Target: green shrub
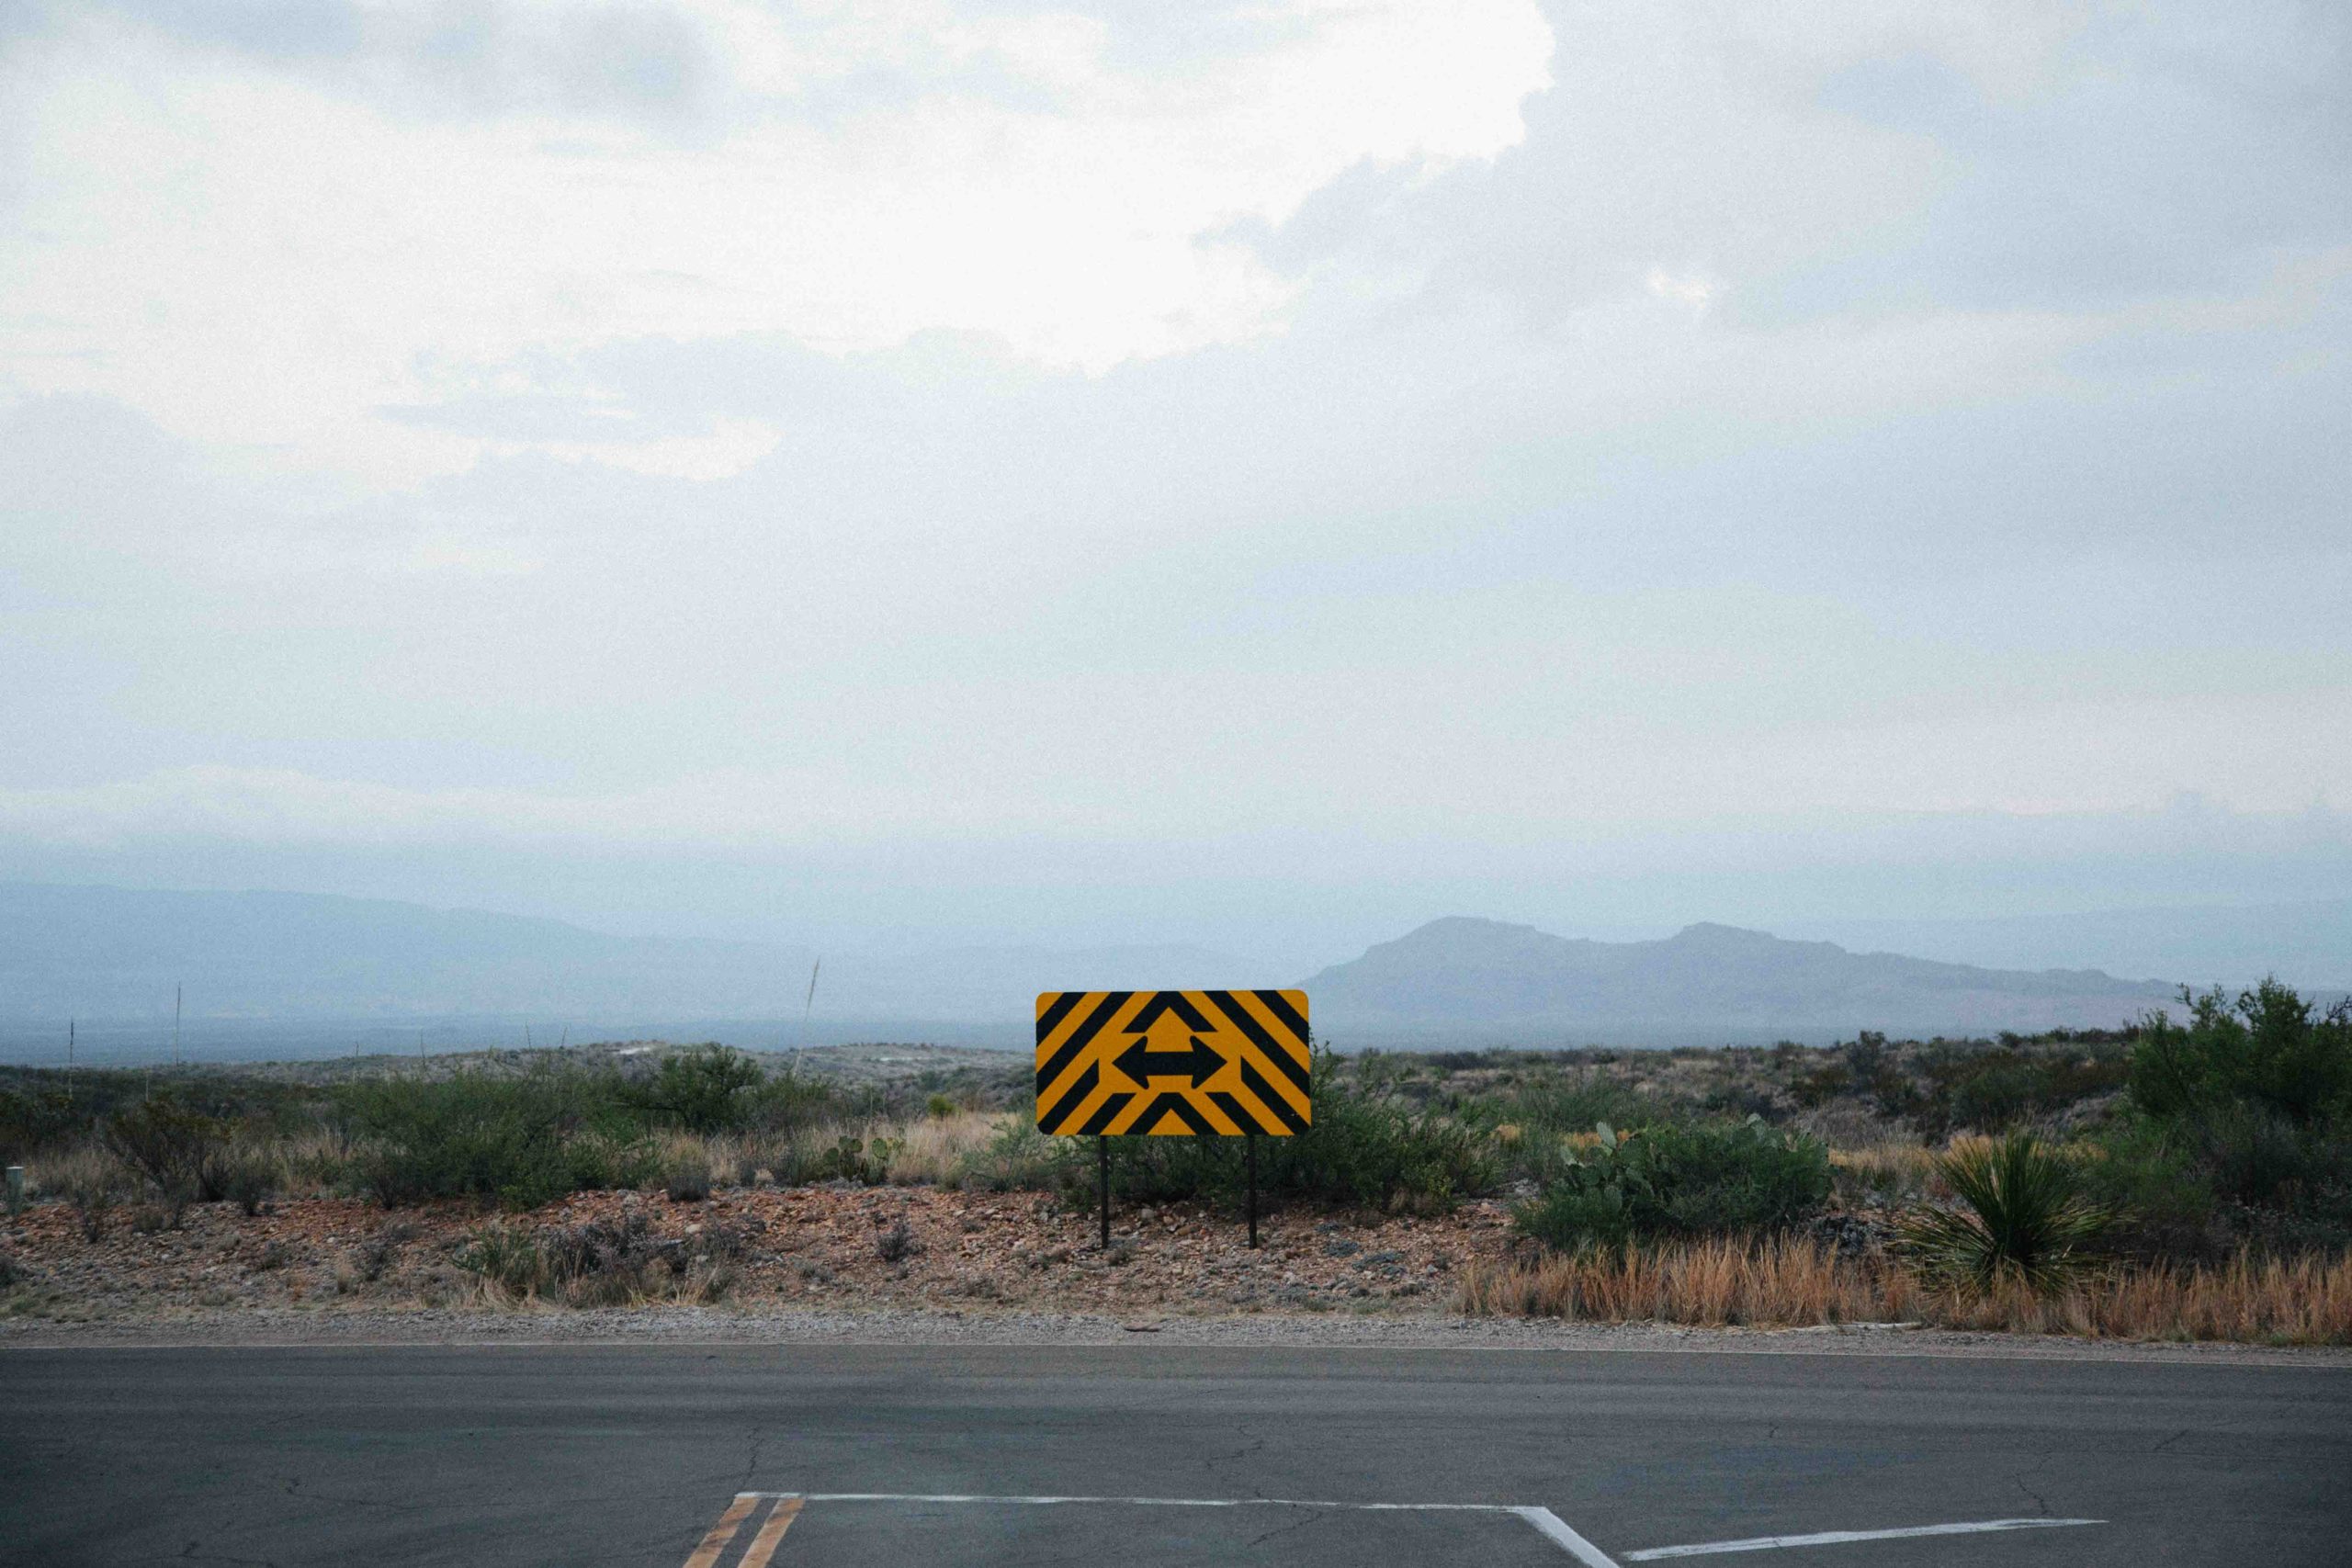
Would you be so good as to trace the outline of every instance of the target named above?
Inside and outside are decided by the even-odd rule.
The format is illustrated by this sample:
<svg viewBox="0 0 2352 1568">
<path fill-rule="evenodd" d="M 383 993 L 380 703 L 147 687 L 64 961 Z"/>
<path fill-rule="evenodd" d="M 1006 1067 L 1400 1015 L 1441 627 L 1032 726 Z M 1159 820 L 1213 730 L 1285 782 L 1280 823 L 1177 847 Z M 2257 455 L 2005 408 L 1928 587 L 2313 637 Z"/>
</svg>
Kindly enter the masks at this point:
<svg viewBox="0 0 2352 1568">
<path fill-rule="evenodd" d="M 826 1080 L 787 1069 L 769 1077 L 756 1090 L 746 1111 L 746 1129 L 771 1132 L 787 1132 L 871 1111 L 871 1104 L 862 1108 L 852 1097 Z"/>
<path fill-rule="evenodd" d="M 169 1091 L 159 1091 L 106 1119 L 101 1135 L 107 1148 L 123 1162 L 145 1176 L 168 1202 L 215 1201 L 225 1196 L 232 1171 L 231 1129 L 222 1121 L 190 1108 Z"/>
<path fill-rule="evenodd" d="M 1598 1145 L 1575 1158 L 1536 1201 L 1521 1206 L 1514 1218 L 1521 1231 L 1557 1251 L 1617 1248 L 1637 1239 L 1733 1234 L 1783 1228 L 1817 1213 L 1831 1191 L 1826 1146 L 1808 1136 L 1775 1133 L 1755 1116 L 1738 1123 L 1658 1124 L 1629 1134 L 1602 1124 Z"/>
<path fill-rule="evenodd" d="M 741 1053 L 715 1043 L 697 1046 L 665 1057 L 650 1078 L 621 1085 L 618 1099 L 650 1122 L 702 1134 L 741 1129 L 750 1126 L 760 1105 L 764 1076 L 756 1062 Z"/>
<path fill-rule="evenodd" d="M 1499 1121 L 1519 1125 L 1528 1133 L 1557 1135 L 1589 1131 L 1602 1121 L 1620 1128 L 1635 1128 L 1667 1119 L 1667 1110 L 1657 1100 L 1622 1080 L 1586 1069 L 1574 1072 L 1547 1073 L 1532 1077 L 1502 1099 L 1495 1115 Z"/>
<path fill-rule="evenodd" d="M 1960 1080 L 1951 1092 L 1949 1120 L 1953 1126 L 1988 1132 L 2001 1132 L 2031 1113 L 2037 1106 L 2040 1077 L 2030 1065 L 2005 1052 L 1988 1059 L 1983 1067 Z"/>
<path fill-rule="evenodd" d="M 1089 1140 L 1049 1136 L 1040 1132 L 1034 1122 L 1023 1117 L 1000 1129 L 988 1145 L 966 1154 L 958 1162 L 951 1186 L 985 1190 L 1056 1190 L 1091 1178 L 1092 1153 Z M 1080 1171 L 1081 1162 L 1089 1168 Z"/>
<path fill-rule="evenodd" d="M 548 1281 L 548 1264 L 537 1243 L 528 1230 L 519 1226 L 493 1225 L 476 1231 L 453 1257 L 458 1267 L 475 1275 L 508 1296 L 522 1298 L 535 1294 Z"/>
<path fill-rule="evenodd" d="M 2168 1120 L 2222 1104 L 2258 1105 L 2301 1125 L 2352 1112 L 2352 1003 L 2340 1003 L 2324 1017 L 2313 1019 L 2312 1005 L 2290 988 L 2269 979 L 2230 1002 L 2218 987 L 2201 995 L 2180 992 L 2189 1018 L 2180 1024 L 2160 1010 L 2146 1018 L 2130 1060 L 2130 1086 L 2133 1100 L 2151 1115 Z"/>
<path fill-rule="evenodd" d="M 1996 1142 L 1958 1148 L 1939 1161 L 1938 1171 L 1965 1206 L 1964 1210 L 1929 1210 L 1912 1215 L 1900 1226 L 1904 1247 L 1931 1281 L 1984 1291 L 2012 1281 L 2046 1294 L 2066 1282 L 2087 1258 L 2088 1249 L 2113 1224 L 2113 1214 L 2090 1198 L 2084 1175 L 2075 1160 L 2023 1133 L 2014 1133 Z"/>
<path fill-rule="evenodd" d="M 1801 1106 L 1810 1109 L 1821 1106 L 1845 1093 L 1854 1086 L 1852 1069 L 1842 1062 L 1831 1062 L 1813 1070 L 1793 1075 L 1789 1082 L 1792 1095 Z"/>
<path fill-rule="evenodd" d="M 2219 1262 L 2237 1247 L 2210 1168 L 2176 1133 L 2147 1118 L 2137 1118 L 2107 1131 L 2098 1150 L 2079 1167 L 2087 1195 L 2116 1217 L 2110 1241 L 2119 1249 L 2147 1259 L 2170 1258 Z"/>
<path fill-rule="evenodd" d="M 2352 1241 L 2352 1005 L 2340 1003 L 2323 1017 L 2290 987 L 2268 981 L 2231 999 L 2217 988 L 2201 995 L 2182 991 L 2188 1017 L 2179 1023 L 2160 1010 L 2143 1020 L 2129 1056 L 2130 1101 L 2138 1114 L 2124 1121 L 2108 1138 L 2110 1170 L 2098 1179 L 2121 1193 L 2133 1187 L 2127 1234 L 2143 1247 L 2168 1243 L 2209 1255 L 2247 1243 L 2289 1248 L 2339 1247 Z"/>
<path fill-rule="evenodd" d="M 274 1164 L 263 1151 L 239 1145 L 228 1150 L 217 1162 L 215 1181 L 220 1198 L 235 1202 L 247 1216 L 256 1215 L 276 1190 L 277 1179 Z"/>
<path fill-rule="evenodd" d="M 35 1083 L 19 1088 L 0 1088 L 0 1165 L 21 1164 L 37 1151 L 84 1137 L 95 1128 L 96 1115 L 86 1096 L 78 1103 L 61 1088 Z"/>
<path fill-rule="evenodd" d="M 1262 1195 L 1333 1204 L 1439 1212 L 1494 1185 L 1500 1176 L 1486 1130 L 1442 1108 L 1410 1104 L 1392 1077 L 1374 1076 L 1376 1089 L 1340 1084 L 1329 1052 L 1317 1050 L 1310 1066 L 1313 1124 L 1298 1135 L 1258 1138 L 1259 1187 Z M 1125 1198 L 1150 1201 L 1196 1200 L 1234 1205 L 1247 1189 L 1247 1150 L 1240 1137 L 1187 1138 L 1138 1136 L 1114 1140 L 1114 1190 Z M 1091 1173 L 1068 1186 L 1072 1192 L 1091 1190 Z"/>
<path fill-rule="evenodd" d="M 468 1071 L 439 1081 L 388 1077 L 352 1085 L 344 1092 L 362 1146 L 356 1162 L 364 1188 L 387 1206 L 459 1196 L 528 1209 L 576 1190 L 647 1185 L 659 1177 L 658 1157 L 628 1117 L 589 1075 L 539 1068 L 512 1077 Z"/>
</svg>

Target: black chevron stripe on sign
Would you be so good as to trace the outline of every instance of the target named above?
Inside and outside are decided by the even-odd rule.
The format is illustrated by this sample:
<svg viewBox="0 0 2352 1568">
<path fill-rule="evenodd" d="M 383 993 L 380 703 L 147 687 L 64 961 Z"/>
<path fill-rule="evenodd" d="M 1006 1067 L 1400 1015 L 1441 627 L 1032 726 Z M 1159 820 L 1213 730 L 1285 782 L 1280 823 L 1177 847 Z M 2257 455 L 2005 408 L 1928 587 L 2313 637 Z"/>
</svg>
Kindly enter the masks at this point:
<svg viewBox="0 0 2352 1568">
<path fill-rule="evenodd" d="M 1043 992 L 1036 1002 L 1036 1120 L 1040 1130 L 1056 1134 L 1231 1136 L 1246 1134 L 1292 1135 L 1312 1125 L 1307 997 L 1296 990 Z"/>
</svg>

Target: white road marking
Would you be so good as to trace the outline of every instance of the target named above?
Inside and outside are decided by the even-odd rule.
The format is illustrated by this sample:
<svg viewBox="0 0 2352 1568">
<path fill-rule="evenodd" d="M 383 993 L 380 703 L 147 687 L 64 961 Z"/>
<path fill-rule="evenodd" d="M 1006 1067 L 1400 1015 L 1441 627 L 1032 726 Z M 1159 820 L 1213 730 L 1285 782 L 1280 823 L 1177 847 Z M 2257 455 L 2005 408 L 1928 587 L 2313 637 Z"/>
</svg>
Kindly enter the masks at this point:
<svg viewBox="0 0 2352 1568">
<path fill-rule="evenodd" d="M 1533 1506 L 1513 1509 L 1517 1513 L 1548 1539 L 1554 1541 L 1589 1568 L 1617 1568 L 1612 1560 L 1560 1519 L 1548 1508 Z"/>
<path fill-rule="evenodd" d="M 1546 1507 L 1493 1504 L 1365 1502 L 1343 1502 L 1286 1498 L 1196 1499 L 1129 1496 L 947 1495 L 876 1493 L 743 1493 L 741 1497 L 798 1498 L 808 1503 L 850 1503 L 987 1504 L 1044 1506 L 1088 1505 L 1179 1507 L 1219 1507 L 1281 1506 L 1344 1511 L 1458 1512 L 1505 1515 L 1519 1517 L 1589 1568 L 1619 1568 L 1615 1562 Z"/>
<path fill-rule="evenodd" d="M 1990 1520 L 1871 1530 L 1843 1530 L 1794 1535 L 1753 1538 L 1646 1549 L 1623 1553 L 1627 1562 L 1851 1542 L 2039 1529 L 2098 1525 L 2108 1522 L 2100 1519 L 2035 1517 Z"/>
</svg>

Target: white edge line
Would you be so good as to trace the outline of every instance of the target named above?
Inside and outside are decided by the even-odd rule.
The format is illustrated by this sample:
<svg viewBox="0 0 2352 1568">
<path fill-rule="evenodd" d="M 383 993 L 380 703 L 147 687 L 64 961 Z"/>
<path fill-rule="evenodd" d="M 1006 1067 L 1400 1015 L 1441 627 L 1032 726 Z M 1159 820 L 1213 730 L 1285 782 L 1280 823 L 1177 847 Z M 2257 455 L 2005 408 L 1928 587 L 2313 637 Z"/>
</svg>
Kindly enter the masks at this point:
<svg viewBox="0 0 2352 1568">
<path fill-rule="evenodd" d="M 1623 1553 L 1627 1562 L 1840 1543 L 2038 1529 L 2100 1525 L 2108 1522 L 2102 1519 L 2031 1517 L 1967 1522 L 1884 1529 L 1828 1531 L 1810 1534 L 1752 1538 L 1646 1549 Z"/>
<path fill-rule="evenodd" d="M 736 1494 L 739 1498 L 798 1498 L 809 1503 L 870 1502 L 874 1503 L 994 1504 L 1036 1506 L 1086 1505 L 1186 1507 L 1287 1506 L 1342 1511 L 1399 1511 L 1461 1512 L 1512 1515 L 1523 1520 L 1589 1568 L 1619 1568 L 1616 1562 L 1546 1507 L 1495 1504 L 1341 1502 L 1285 1498 L 1200 1499 L 1123 1496 L 949 1495 L 932 1494 L 748 1492 Z M 1667 1556 L 1689 1549 L 1661 1549 Z"/>
</svg>

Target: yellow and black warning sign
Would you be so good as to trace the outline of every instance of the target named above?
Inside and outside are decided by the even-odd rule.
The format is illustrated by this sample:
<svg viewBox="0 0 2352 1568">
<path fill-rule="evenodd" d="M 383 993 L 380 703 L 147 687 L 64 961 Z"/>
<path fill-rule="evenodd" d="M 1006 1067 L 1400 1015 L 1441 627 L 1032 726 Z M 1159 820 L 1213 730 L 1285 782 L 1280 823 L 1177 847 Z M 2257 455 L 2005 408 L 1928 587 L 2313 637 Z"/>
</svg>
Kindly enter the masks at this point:
<svg viewBox="0 0 2352 1568">
<path fill-rule="evenodd" d="M 1036 1122 L 1041 1131 L 1051 1134 L 1289 1135 L 1311 1124 L 1307 998 L 1300 990 L 1042 992 L 1036 999 Z"/>
</svg>

